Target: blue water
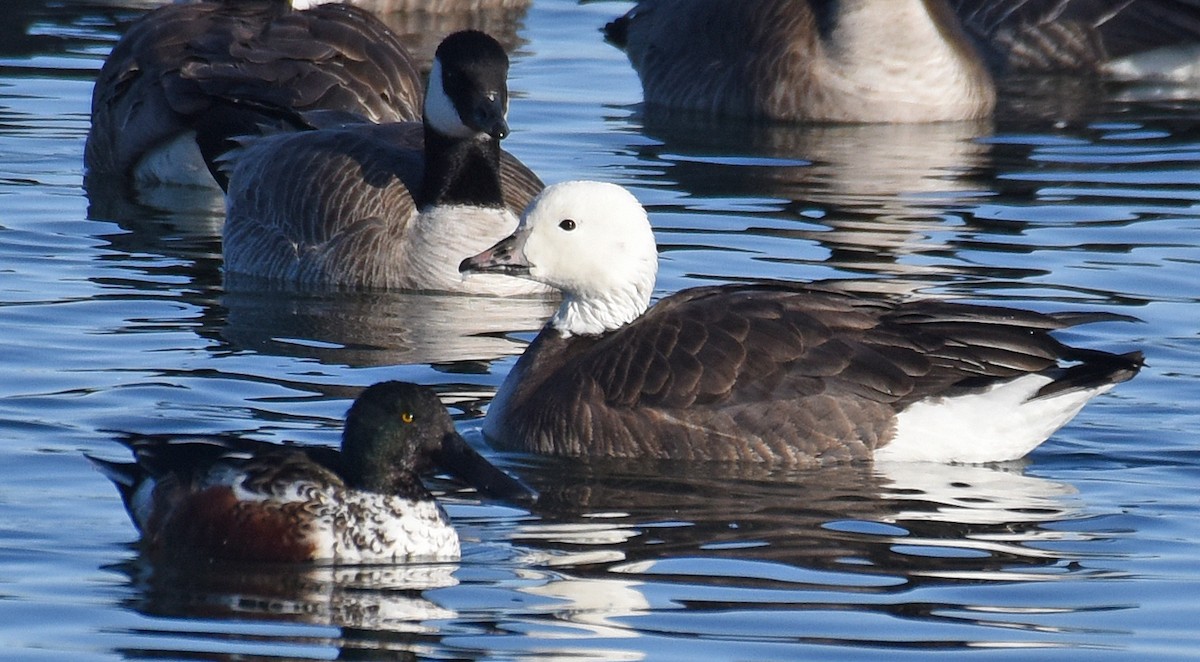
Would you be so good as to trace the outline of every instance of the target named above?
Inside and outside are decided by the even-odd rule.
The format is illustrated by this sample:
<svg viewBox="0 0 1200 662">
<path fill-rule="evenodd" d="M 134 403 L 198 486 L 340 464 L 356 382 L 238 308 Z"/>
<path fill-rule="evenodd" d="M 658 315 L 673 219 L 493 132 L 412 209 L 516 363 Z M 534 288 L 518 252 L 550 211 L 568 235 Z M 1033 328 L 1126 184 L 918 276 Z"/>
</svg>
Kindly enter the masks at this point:
<svg viewBox="0 0 1200 662">
<path fill-rule="evenodd" d="M 1111 88 L 1092 96 L 1064 85 L 1016 85 L 995 123 L 905 127 L 742 128 L 687 125 L 640 111 L 640 87 L 623 54 L 602 43 L 597 29 L 629 3 L 537 0 L 518 23 L 509 148 L 549 182 L 585 177 L 629 185 L 649 207 L 663 255 L 659 295 L 695 284 L 759 278 L 834 279 L 863 292 L 943 296 L 1043 309 L 1110 310 L 1144 320 L 1078 328 L 1063 337 L 1088 346 L 1146 352 L 1148 366 L 1137 378 L 1102 397 L 1023 462 L 1003 467 L 886 466 L 767 472 L 757 468 L 565 463 L 492 455 L 541 489 L 544 499 L 533 513 L 451 492 L 444 498 L 465 542 L 462 563 L 430 566 L 311 568 L 216 565 L 202 568 L 146 564 L 114 490 L 80 453 L 122 457 L 111 431 L 246 433 L 265 439 L 334 444 L 343 412 L 359 387 L 394 377 L 435 385 L 474 443 L 485 405 L 546 312 L 540 305 L 396 294 L 226 293 L 220 275 L 219 214 L 177 190 L 133 200 L 117 191 L 83 189 L 81 165 L 92 79 L 124 23 L 141 10 L 81 0 L 9 2 L 0 32 L 0 657 L 35 660 L 420 658 L 625 660 L 776 659 L 1184 659 L 1200 654 L 1200 436 L 1200 106 L 1196 88 Z"/>
</svg>

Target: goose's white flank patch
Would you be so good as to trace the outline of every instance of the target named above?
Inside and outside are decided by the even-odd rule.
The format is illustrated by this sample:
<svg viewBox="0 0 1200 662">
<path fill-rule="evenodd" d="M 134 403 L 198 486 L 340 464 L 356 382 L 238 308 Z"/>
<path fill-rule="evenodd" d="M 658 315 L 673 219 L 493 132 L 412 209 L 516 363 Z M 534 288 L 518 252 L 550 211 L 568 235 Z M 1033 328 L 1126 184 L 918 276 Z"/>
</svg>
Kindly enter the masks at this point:
<svg viewBox="0 0 1200 662">
<path fill-rule="evenodd" d="M 1091 398 L 1112 388 L 1112 383 L 1093 389 L 1068 391 L 1048 397 L 1033 398 L 1034 393 L 1052 380 L 1044 375 L 1033 374 L 997 384 L 981 392 L 922 400 L 906 408 L 897 415 L 895 436 L 889 444 L 873 453 L 876 460 L 954 462 L 971 463 L 1007 461 L 1024 456 L 1075 416 Z"/>
</svg>

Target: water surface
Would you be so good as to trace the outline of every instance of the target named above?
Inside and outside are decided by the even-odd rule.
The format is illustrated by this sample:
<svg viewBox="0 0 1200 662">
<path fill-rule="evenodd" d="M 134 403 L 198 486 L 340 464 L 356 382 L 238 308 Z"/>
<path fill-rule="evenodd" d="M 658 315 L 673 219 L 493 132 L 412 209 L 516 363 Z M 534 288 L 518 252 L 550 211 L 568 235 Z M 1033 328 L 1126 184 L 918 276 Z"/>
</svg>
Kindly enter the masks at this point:
<svg viewBox="0 0 1200 662">
<path fill-rule="evenodd" d="M 1143 324 L 1096 324 L 1062 334 L 1069 342 L 1148 355 L 1142 375 L 1102 397 L 1021 463 L 996 467 L 886 465 L 803 471 L 681 465 L 561 462 L 492 454 L 544 493 L 535 512 L 492 503 L 444 485 L 446 503 L 464 537 L 464 560 L 456 564 L 333 568 L 146 564 L 114 490 L 80 453 L 122 457 L 111 431 L 243 433 L 266 439 L 336 444 L 341 416 L 358 389 L 382 379 L 408 379 L 437 387 L 474 443 L 486 404 L 547 311 L 540 304 L 389 293 L 338 294 L 226 290 L 220 268 L 220 216 L 204 197 L 172 189 L 139 196 L 81 182 L 91 81 L 122 27 L 143 9 L 93 1 L 9 2 L 0 40 L 0 645 L 12 659 L 531 658 L 597 659 L 919 659 L 970 652 L 972 659 L 1183 659 L 1199 653 L 1200 523 L 1200 404 L 1200 109 L 1194 90 L 1015 85 L 996 122 L 909 127 L 743 127 L 689 123 L 641 110 L 638 82 L 622 53 L 602 43 L 597 29 L 630 5 L 542 0 L 510 20 L 514 57 L 510 148 L 548 182 L 585 177 L 629 185 L 650 209 L 663 259 L 657 295 L 704 283 L 759 279 L 830 280 L 861 292 L 950 297 L 1040 309 L 1106 310 L 1137 316 Z"/>
</svg>

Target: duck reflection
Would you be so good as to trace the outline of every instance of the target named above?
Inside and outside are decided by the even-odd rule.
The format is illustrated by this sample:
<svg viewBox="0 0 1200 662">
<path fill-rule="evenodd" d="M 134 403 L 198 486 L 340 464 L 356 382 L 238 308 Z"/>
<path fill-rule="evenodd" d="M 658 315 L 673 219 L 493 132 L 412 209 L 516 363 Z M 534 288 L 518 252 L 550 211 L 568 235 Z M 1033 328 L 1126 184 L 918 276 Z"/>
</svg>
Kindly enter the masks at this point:
<svg viewBox="0 0 1200 662">
<path fill-rule="evenodd" d="M 421 595 L 426 590 L 456 586 L 456 564 L 357 566 L 324 566 L 218 563 L 169 563 L 160 559 L 152 563 L 142 557 L 114 568 L 129 577 L 136 592 L 125 602 L 127 608 L 153 616 L 301 623 L 388 632 L 426 633 L 433 630 L 423 622 L 454 617 L 453 611 L 432 602 Z M 211 634 L 211 626 L 196 626 Z"/>
</svg>

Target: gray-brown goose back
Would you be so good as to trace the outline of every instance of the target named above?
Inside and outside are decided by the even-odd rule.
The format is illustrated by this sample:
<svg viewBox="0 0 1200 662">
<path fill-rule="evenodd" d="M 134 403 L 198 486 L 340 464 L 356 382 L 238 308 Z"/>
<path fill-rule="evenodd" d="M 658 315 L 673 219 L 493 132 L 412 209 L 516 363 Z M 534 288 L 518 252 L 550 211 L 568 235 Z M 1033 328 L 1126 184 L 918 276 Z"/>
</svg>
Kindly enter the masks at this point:
<svg viewBox="0 0 1200 662">
<path fill-rule="evenodd" d="M 1200 42 L 1200 5 L 1189 0 L 782 0 L 644 0 L 605 28 L 609 40 L 625 49 L 643 84 L 645 102 L 651 106 L 708 115 L 795 121 L 869 122 L 919 122 L 974 119 L 988 116 L 995 105 L 995 77 L 1017 72 L 1091 74 L 1123 78 L 1154 78 L 1194 74 L 1197 54 L 1188 52 L 1184 66 L 1161 49 Z M 1173 65 L 1183 74 L 1163 71 Z"/>
<path fill-rule="evenodd" d="M 253 139 L 248 146 L 231 155 L 233 166 L 224 234 L 224 257 L 227 271 L 233 278 L 249 276 L 308 287 L 330 285 L 345 287 L 453 291 L 468 285 L 486 290 L 492 283 L 502 294 L 516 289 L 524 293 L 548 291 L 542 287 L 512 287 L 516 281 L 486 277 L 464 281 L 455 270 L 462 257 L 484 249 L 514 226 L 516 216 L 544 186 L 534 173 L 505 151 L 500 154 L 499 182 L 506 195 L 506 208 L 459 215 L 439 225 L 436 215 L 423 219 L 430 232 L 419 239 L 413 232 L 421 217 L 413 192 L 421 189 L 424 178 L 423 126 L 419 123 L 393 123 L 380 125 L 362 124 Z"/>
<path fill-rule="evenodd" d="M 610 40 L 624 47 L 642 82 L 647 105 L 709 115 L 793 121 L 912 122 L 973 119 L 989 115 L 995 100 L 993 81 L 975 49 L 942 0 L 825 1 L 811 0 L 646 0 L 606 28 Z"/>
</svg>

